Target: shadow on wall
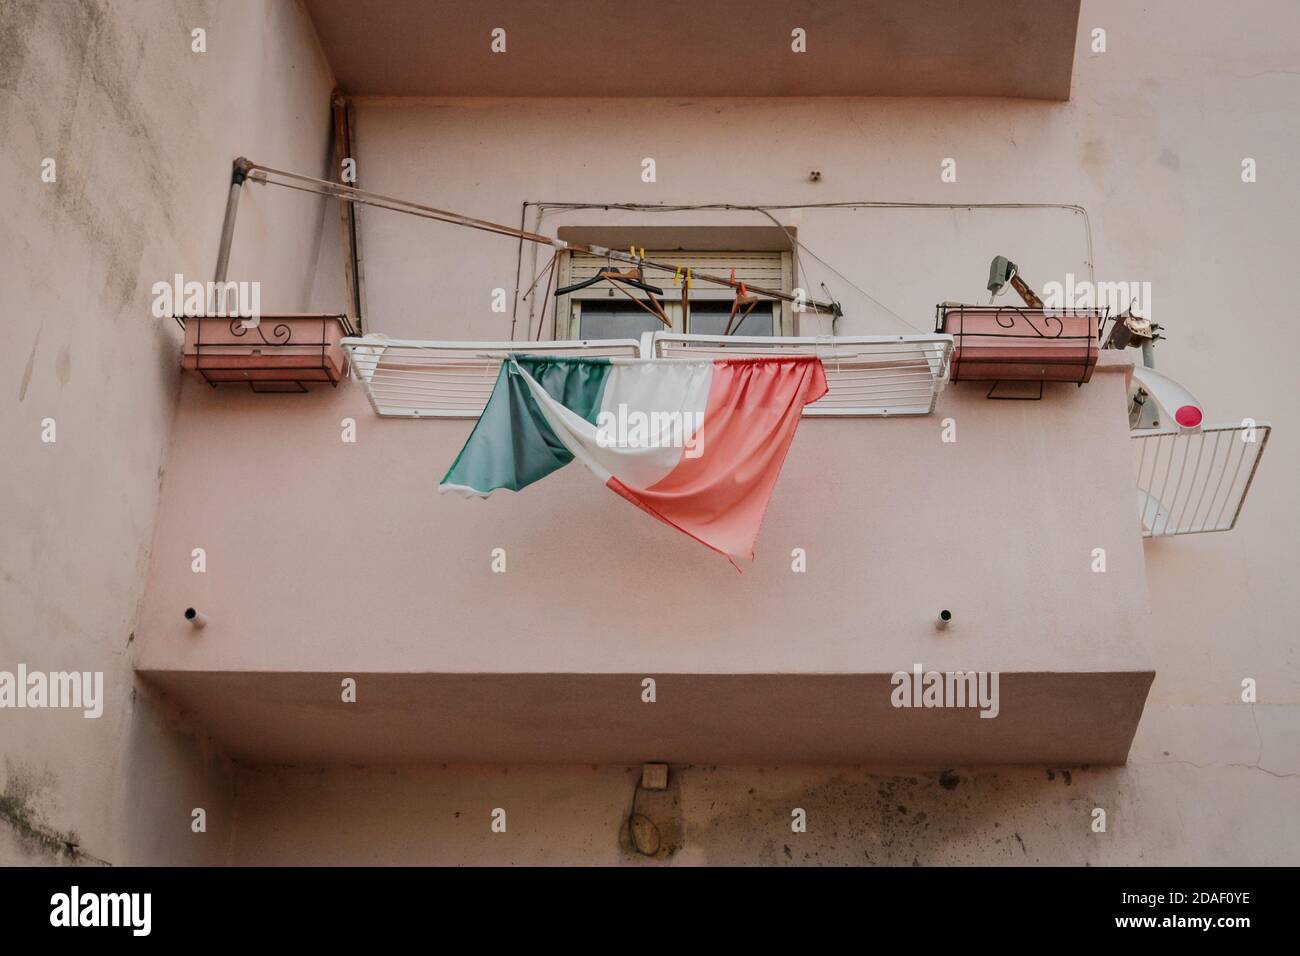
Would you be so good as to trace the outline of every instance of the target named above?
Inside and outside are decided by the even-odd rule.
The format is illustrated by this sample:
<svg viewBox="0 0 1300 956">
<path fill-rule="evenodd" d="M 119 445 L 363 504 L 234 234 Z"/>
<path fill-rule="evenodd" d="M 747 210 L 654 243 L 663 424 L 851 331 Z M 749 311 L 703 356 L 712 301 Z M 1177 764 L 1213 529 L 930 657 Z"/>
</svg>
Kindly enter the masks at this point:
<svg viewBox="0 0 1300 956">
<path fill-rule="evenodd" d="M 233 836 L 234 766 L 213 748 L 206 736 L 193 730 L 175 707 L 138 685 L 130 696 L 129 726 L 116 795 L 106 789 L 97 799 L 111 813 L 122 818 L 111 832 L 124 834 L 104 859 L 85 848 L 76 829 L 61 830 L 53 821 L 62 782 L 53 770 L 19 759 L 6 757 L 0 803 L 0 859 L 16 865 L 108 866 L 113 865 L 216 865 L 228 863 Z"/>
<path fill-rule="evenodd" d="M 183 712 L 159 693 L 138 680 L 132 695 L 132 711 L 114 811 L 123 816 L 115 830 L 124 834 L 118 849 L 122 865 L 227 865 L 234 836 L 235 765 L 215 749 L 207 735 L 195 730 Z"/>
</svg>

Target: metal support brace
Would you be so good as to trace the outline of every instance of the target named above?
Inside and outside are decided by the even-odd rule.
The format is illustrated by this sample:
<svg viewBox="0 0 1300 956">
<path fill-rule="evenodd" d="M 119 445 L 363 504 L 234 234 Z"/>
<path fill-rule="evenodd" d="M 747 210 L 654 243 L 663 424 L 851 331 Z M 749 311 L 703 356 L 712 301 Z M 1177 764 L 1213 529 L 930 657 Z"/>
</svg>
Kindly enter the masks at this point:
<svg viewBox="0 0 1300 956">
<path fill-rule="evenodd" d="M 216 286 L 213 292 L 224 300 L 224 285 L 227 275 L 239 201 L 242 185 L 247 177 L 252 165 L 248 159 L 240 157 L 234 161 L 222 229 L 214 278 Z M 208 303 L 209 314 L 224 314 L 224 301 Z"/>
</svg>

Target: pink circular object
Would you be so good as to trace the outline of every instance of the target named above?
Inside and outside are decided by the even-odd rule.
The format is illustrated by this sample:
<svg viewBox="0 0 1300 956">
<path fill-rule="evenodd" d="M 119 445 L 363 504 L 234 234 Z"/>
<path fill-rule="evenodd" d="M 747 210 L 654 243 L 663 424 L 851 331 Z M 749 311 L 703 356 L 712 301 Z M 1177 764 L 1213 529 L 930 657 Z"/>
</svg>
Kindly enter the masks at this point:
<svg viewBox="0 0 1300 956">
<path fill-rule="evenodd" d="M 1175 414 L 1175 419 L 1180 426 L 1189 428 L 1194 427 L 1200 424 L 1202 420 L 1202 412 L 1200 408 L 1190 405 L 1186 405 L 1179 408 Z"/>
</svg>

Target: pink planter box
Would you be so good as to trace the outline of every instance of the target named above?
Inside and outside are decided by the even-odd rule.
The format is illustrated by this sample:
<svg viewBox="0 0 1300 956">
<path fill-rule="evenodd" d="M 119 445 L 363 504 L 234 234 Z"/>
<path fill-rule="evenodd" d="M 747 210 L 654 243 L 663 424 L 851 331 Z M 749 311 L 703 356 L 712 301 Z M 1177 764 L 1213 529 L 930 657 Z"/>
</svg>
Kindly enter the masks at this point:
<svg viewBox="0 0 1300 956">
<path fill-rule="evenodd" d="M 937 331 L 954 336 L 950 381 L 1022 381 L 1087 383 L 1098 361 L 1100 347 L 1098 332 L 1102 314 L 1096 311 L 1071 311 L 1048 315 L 1042 310 L 997 306 L 938 306 Z"/>
<path fill-rule="evenodd" d="M 346 357 L 340 341 L 349 331 L 346 316 L 303 313 L 263 315 L 257 327 L 245 328 L 243 319 L 236 317 L 186 318 L 182 367 L 196 378 L 210 385 L 246 384 L 255 391 L 306 391 L 309 384 L 337 384 L 346 370 Z"/>
</svg>

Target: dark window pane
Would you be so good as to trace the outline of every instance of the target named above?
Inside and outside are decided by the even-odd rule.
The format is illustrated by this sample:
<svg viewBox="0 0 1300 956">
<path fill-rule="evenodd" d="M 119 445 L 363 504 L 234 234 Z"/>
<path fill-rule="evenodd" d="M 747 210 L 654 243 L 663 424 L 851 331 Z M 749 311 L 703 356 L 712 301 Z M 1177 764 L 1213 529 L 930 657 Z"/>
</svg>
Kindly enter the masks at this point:
<svg viewBox="0 0 1300 956">
<path fill-rule="evenodd" d="M 601 339 L 624 338 L 638 339 L 644 331 L 658 331 L 666 328 L 658 319 L 635 305 L 604 304 L 583 302 L 581 306 L 579 337 L 583 339 Z"/>
<path fill-rule="evenodd" d="M 708 303 L 691 303 L 688 331 L 696 334 L 719 335 L 725 334 L 730 315 L 731 302 L 710 302 Z M 774 316 L 772 303 L 758 303 L 749 315 L 732 331 L 732 335 L 757 336 L 774 336 Z"/>
</svg>

